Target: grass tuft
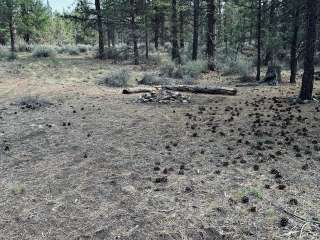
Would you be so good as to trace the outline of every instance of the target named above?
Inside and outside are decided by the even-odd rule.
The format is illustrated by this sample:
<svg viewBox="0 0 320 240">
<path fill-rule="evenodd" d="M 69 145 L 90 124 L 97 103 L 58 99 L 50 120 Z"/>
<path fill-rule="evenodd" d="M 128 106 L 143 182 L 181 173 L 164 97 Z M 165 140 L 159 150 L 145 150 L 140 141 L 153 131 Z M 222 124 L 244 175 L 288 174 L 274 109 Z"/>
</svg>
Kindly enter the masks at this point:
<svg viewBox="0 0 320 240">
<path fill-rule="evenodd" d="M 32 52 L 32 57 L 35 58 L 54 58 L 56 56 L 57 52 L 51 46 L 43 45 L 37 45 L 39 46 L 35 46 L 34 50 Z"/>
<path fill-rule="evenodd" d="M 129 85 L 128 83 L 130 79 L 130 75 L 128 70 L 126 69 L 121 69 L 113 72 L 107 77 L 103 81 L 105 85 L 112 87 L 125 87 Z"/>
</svg>

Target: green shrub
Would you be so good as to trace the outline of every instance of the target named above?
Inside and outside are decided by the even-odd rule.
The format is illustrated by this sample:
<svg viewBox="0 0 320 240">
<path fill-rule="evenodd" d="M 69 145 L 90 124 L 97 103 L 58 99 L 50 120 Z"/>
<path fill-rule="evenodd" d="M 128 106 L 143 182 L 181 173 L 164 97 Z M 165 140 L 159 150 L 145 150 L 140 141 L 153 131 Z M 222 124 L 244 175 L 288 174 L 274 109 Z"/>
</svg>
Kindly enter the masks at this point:
<svg viewBox="0 0 320 240">
<path fill-rule="evenodd" d="M 66 50 L 66 52 L 70 55 L 71 55 L 75 56 L 80 54 L 80 49 L 76 46 L 68 46 Z"/>
<path fill-rule="evenodd" d="M 37 45 L 32 52 L 32 56 L 35 58 L 42 58 L 55 57 L 57 52 L 56 53 L 55 49 L 50 46 L 44 45 Z"/>
<path fill-rule="evenodd" d="M 87 53 L 89 51 L 90 47 L 89 45 L 82 44 L 78 44 L 77 46 L 81 54 L 82 53 Z"/>
<path fill-rule="evenodd" d="M 80 48 L 79 50 L 78 46 L 70 45 L 65 45 L 67 46 L 63 46 L 59 48 L 58 49 L 58 53 L 62 54 L 63 53 L 71 55 L 79 55 L 80 53 Z"/>
<path fill-rule="evenodd" d="M 14 52 L 8 51 L 10 50 L 3 48 L 5 47 L 1 48 L 0 46 L 0 60 L 16 60 L 17 58 L 17 54 Z"/>
<path fill-rule="evenodd" d="M 253 71 L 253 64 L 252 59 L 247 57 L 243 55 L 238 54 L 237 56 L 232 56 L 232 54 L 229 56 L 224 56 L 222 55 L 218 57 L 217 64 L 218 69 L 223 72 L 224 75 L 240 75 L 241 78 L 248 78 Z"/>
<path fill-rule="evenodd" d="M 197 78 L 202 73 L 207 72 L 208 69 L 206 61 L 199 60 L 197 61 L 190 61 L 185 64 L 186 65 L 177 66 L 174 62 L 170 61 L 168 61 L 162 65 L 160 67 L 160 75 L 163 76 L 171 78 L 184 79 L 188 79 Z"/>
<path fill-rule="evenodd" d="M 128 86 L 128 83 L 130 79 L 130 75 L 128 70 L 126 69 L 122 69 L 115 71 L 111 73 L 108 77 L 104 79 L 104 84 L 111 87 L 124 87 Z"/>
<path fill-rule="evenodd" d="M 180 79 L 179 80 L 177 79 L 160 76 L 158 76 L 154 73 L 145 73 L 143 77 L 139 82 L 138 80 L 138 84 L 149 85 L 149 86 L 160 85 L 171 85 L 180 84 L 184 84 L 184 80 Z"/>
<path fill-rule="evenodd" d="M 160 54 L 158 53 L 151 53 L 153 54 L 149 54 L 149 58 L 148 59 L 144 59 L 145 63 L 149 65 L 161 65 L 162 61 L 162 58 Z"/>
<path fill-rule="evenodd" d="M 168 85 L 172 84 L 174 80 L 172 79 L 157 76 L 151 73 L 145 73 L 141 81 L 137 82 L 140 84 L 153 86 L 151 85 Z"/>
<path fill-rule="evenodd" d="M 208 71 L 208 66 L 207 61 L 202 60 L 199 60 L 195 61 L 190 61 L 186 63 L 186 64 L 182 66 L 182 72 L 183 76 L 185 76 L 191 78 L 197 78 L 202 73 L 204 73 Z"/>
<path fill-rule="evenodd" d="M 117 60 L 119 57 L 119 53 L 118 49 L 114 47 L 109 47 L 111 48 L 105 48 L 104 53 L 104 58 L 106 59 Z"/>
<path fill-rule="evenodd" d="M 104 53 L 103 58 L 105 59 L 114 60 L 114 62 L 121 61 L 125 61 L 129 59 L 130 57 L 130 47 L 126 45 L 122 45 L 124 46 L 116 47 L 109 47 L 104 49 Z M 97 53 L 97 57 L 99 57 L 99 53 Z"/>
<path fill-rule="evenodd" d="M 163 76 L 169 77 L 173 77 L 176 70 L 176 66 L 174 62 L 170 61 L 168 61 L 166 62 L 160 66 L 160 75 Z"/>
<path fill-rule="evenodd" d="M 12 52 L 10 51 L 8 55 L 7 60 L 12 61 L 17 59 L 18 57 L 16 52 Z"/>
</svg>

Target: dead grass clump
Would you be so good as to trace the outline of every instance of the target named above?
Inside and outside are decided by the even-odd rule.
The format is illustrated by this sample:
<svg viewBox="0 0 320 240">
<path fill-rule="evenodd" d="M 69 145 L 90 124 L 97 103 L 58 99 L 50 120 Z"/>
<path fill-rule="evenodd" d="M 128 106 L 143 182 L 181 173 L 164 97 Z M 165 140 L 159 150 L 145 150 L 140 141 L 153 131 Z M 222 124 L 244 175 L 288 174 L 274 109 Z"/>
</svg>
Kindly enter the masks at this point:
<svg viewBox="0 0 320 240">
<path fill-rule="evenodd" d="M 103 80 L 103 83 L 108 86 L 113 87 L 125 87 L 129 85 L 128 83 L 130 79 L 130 75 L 128 69 L 122 69 L 118 70 L 113 72 L 112 71 L 110 75 Z"/>
<path fill-rule="evenodd" d="M 141 81 L 137 82 L 140 84 L 145 85 L 151 85 L 149 86 L 156 85 L 169 85 L 175 83 L 175 80 L 173 79 L 162 77 L 156 76 L 150 73 L 146 73 L 143 77 Z"/>
<path fill-rule="evenodd" d="M 87 53 L 90 49 L 90 45 L 80 44 L 77 45 L 77 46 L 81 54 L 82 53 Z"/>
<path fill-rule="evenodd" d="M 165 77 L 181 79 L 183 78 L 182 70 L 180 66 L 176 66 L 176 64 L 175 63 L 171 61 L 167 61 L 162 65 L 160 67 L 160 76 L 165 76 Z"/>
<path fill-rule="evenodd" d="M 37 45 L 32 52 L 33 59 L 34 58 L 45 58 L 54 57 L 56 56 L 56 52 L 55 49 L 50 46 L 44 45 Z"/>
<path fill-rule="evenodd" d="M 15 195 L 19 195 L 25 193 L 26 190 L 24 185 L 18 183 L 16 184 L 12 184 L 10 187 L 10 191 Z"/>
</svg>

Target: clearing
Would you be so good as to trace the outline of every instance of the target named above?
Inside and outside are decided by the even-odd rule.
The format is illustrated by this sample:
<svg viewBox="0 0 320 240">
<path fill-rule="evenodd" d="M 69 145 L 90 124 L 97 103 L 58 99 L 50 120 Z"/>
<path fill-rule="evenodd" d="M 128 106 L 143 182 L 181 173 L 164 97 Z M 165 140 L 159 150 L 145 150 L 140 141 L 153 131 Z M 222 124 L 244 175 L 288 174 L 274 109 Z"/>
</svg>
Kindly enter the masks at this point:
<svg viewBox="0 0 320 240">
<path fill-rule="evenodd" d="M 125 239 L 129 240 L 152 239 L 156 240 L 185 239 L 320 239 L 320 193 L 319 189 L 320 145 L 320 107 L 318 102 L 306 104 L 295 104 L 289 100 L 298 93 L 300 84 L 275 86 L 241 87 L 237 96 L 191 95 L 191 104 L 144 104 L 135 102 L 139 95 L 121 95 L 121 89 L 97 85 L 97 81 L 119 65 L 80 56 L 50 60 L 25 58 L 12 62 L 0 62 L 0 228 L 0 239 Z M 214 74 L 206 74 L 199 80 L 201 84 L 232 86 L 237 84 L 236 78 L 225 77 L 219 78 Z M 30 106 L 21 104 L 21 100 L 31 98 L 38 95 L 40 104 Z M 143 67 L 127 66 L 137 77 L 143 73 Z M 320 96 L 320 85 L 318 80 L 315 91 Z M 283 80 L 289 81 L 286 72 Z"/>
</svg>

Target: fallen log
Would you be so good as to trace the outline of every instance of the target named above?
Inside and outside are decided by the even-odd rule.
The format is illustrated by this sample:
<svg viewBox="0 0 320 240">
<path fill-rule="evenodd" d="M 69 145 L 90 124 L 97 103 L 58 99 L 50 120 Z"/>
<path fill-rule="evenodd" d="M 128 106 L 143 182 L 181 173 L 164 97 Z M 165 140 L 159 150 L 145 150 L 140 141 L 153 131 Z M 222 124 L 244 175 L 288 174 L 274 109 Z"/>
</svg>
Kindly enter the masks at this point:
<svg viewBox="0 0 320 240">
<path fill-rule="evenodd" d="M 181 92 L 186 92 L 198 94 L 202 94 L 223 95 L 236 95 L 237 93 L 237 89 L 233 88 L 221 87 L 203 87 L 199 86 L 179 85 L 167 85 L 163 86 L 159 86 L 154 88 L 133 88 L 123 89 L 122 93 L 125 94 L 149 93 L 162 89 L 167 90 Z"/>
<path fill-rule="evenodd" d="M 172 86 L 168 85 L 166 86 L 162 86 L 162 89 L 174 91 L 183 92 L 187 92 L 191 93 L 200 94 L 227 95 L 236 95 L 237 93 L 237 89 L 233 88 L 221 87 L 206 87 L 196 86 L 182 85 Z"/>
<path fill-rule="evenodd" d="M 157 88 L 126 88 L 128 89 L 123 89 L 122 94 L 131 94 L 146 93 L 151 93 L 157 90 L 155 89 Z"/>
<path fill-rule="evenodd" d="M 243 83 L 235 85 L 235 87 L 256 87 L 261 85 L 261 83 L 259 82 L 256 82 L 252 83 Z"/>
</svg>

